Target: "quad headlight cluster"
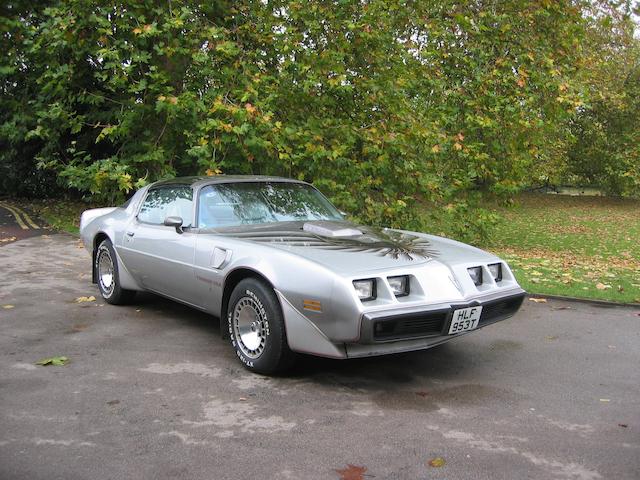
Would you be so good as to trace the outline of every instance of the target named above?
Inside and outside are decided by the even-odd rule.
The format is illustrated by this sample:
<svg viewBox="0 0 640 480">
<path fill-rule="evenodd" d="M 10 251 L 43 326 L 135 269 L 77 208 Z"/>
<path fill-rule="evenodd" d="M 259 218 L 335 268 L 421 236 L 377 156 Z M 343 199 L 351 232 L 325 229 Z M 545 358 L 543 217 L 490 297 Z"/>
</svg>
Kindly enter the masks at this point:
<svg viewBox="0 0 640 480">
<path fill-rule="evenodd" d="M 471 267 L 467 269 L 470 276 L 475 285 L 478 286 L 483 283 L 483 270 L 481 266 Z M 492 277 L 496 283 L 502 281 L 502 263 L 495 263 L 487 265 L 489 271 Z"/>
<path fill-rule="evenodd" d="M 354 280 L 353 283 L 354 287 L 359 298 L 362 302 L 377 299 L 377 286 L 376 279 L 363 279 L 361 280 Z M 388 283 L 393 293 L 396 297 L 401 297 L 409 295 L 410 291 L 410 280 L 409 276 L 404 275 L 402 276 L 397 276 L 387 277 Z"/>
</svg>

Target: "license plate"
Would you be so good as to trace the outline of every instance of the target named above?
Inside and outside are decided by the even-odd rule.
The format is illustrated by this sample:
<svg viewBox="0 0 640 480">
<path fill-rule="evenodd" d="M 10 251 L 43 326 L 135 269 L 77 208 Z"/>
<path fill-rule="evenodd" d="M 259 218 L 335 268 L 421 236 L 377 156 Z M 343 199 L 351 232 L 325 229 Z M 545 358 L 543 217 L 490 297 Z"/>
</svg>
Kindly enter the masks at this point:
<svg viewBox="0 0 640 480">
<path fill-rule="evenodd" d="M 455 310 L 453 313 L 449 331 L 449 334 L 455 334 L 476 329 L 481 315 L 482 308 L 480 305 L 475 307 L 471 307 Z"/>
</svg>

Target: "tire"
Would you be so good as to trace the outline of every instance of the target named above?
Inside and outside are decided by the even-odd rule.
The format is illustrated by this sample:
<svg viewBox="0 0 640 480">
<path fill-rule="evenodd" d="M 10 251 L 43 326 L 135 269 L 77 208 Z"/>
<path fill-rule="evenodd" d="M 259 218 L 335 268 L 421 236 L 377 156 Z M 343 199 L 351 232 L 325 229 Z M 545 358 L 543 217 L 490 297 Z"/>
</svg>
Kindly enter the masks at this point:
<svg viewBox="0 0 640 480">
<path fill-rule="evenodd" d="M 248 278 L 241 281 L 234 289 L 229 300 L 227 318 L 227 323 L 230 340 L 239 359 L 247 369 L 255 373 L 268 374 L 280 373 L 290 368 L 295 360 L 294 354 L 288 347 L 283 317 L 280 305 L 273 289 L 261 281 L 253 278 Z"/>
<path fill-rule="evenodd" d="M 120 284 L 117 258 L 112 244 L 109 239 L 105 239 L 100 244 L 96 252 L 94 261 L 95 263 L 96 278 L 101 297 L 108 303 L 116 305 L 121 305 L 129 303 L 134 297 L 136 293 L 135 291 L 123 289 Z"/>
</svg>

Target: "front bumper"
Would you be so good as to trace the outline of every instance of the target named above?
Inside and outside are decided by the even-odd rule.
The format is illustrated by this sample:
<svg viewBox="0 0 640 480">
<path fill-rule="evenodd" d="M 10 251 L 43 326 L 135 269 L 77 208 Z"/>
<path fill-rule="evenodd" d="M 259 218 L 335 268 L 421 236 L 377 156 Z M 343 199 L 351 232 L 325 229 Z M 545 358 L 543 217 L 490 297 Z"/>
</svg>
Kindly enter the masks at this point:
<svg viewBox="0 0 640 480">
<path fill-rule="evenodd" d="M 361 325 L 361 337 L 359 343 L 368 344 L 446 335 L 448 333 L 454 311 L 458 309 L 477 306 L 484 307 L 479 321 L 478 328 L 507 318 L 515 314 L 519 310 L 524 298 L 524 292 L 504 297 L 487 300 L 474 300 L 469 302 L 450 304 L 433 308 L 400 312 L 376 312 L 363 315 Z"/>
<path fill-rule="evenodd" d="M 276 290 L 282 306 L 289 346 L 293 351 L 332 358 L 350 358 L 383 355 L 425 349 L 438 345 L 514 315 L 520 307 L 526 293 L 520 288 L 512 291 L 467 301 L 369 312 L 362 314 L 360 328 L 360 338 L 354 343 L 333 342 L 312 322 L 289 302 L 281 292 Z M 482 305 L 483 309 L 477 329 L 452 335 L 448 335 L 453 312 L 457 309 Z"/>
<path fill-rule="evenodd" d="M 367 313 L 363 315 L 361 325 L 361 336 L 358 343 L 345 344 L 347 358 L 379 355 L 425 349 L 443 343 L 481 328 L 513 316 L 520 308 L 526 294 L 521 289 L 519 292 L 497 298 L 477 299 L 466 302 L 435 306 L 428 309 L 414 309 L 390 312 L 386 311 Z M 483 306 L 482 313 L 477 328 L 468 332 L 452 335 L 448 334 L 454 310 L 474 306 Z"/>
</svg>

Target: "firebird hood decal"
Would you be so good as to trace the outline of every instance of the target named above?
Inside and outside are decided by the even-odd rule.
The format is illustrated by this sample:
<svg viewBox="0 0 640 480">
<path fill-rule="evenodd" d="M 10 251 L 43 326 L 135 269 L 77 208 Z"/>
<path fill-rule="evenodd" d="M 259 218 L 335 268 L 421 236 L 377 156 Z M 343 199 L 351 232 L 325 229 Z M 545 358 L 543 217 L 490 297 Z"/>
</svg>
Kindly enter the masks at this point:
<svg viewBox="0 0 640 480">
<path fill-rule="evenodd" d="M 260 232 L 255 231 L 231 233 L 225 234 L 236 238 L 261 243 L 273 243 L 296 247 L 303 247 L 350 252 L 369 252 L 381 257 L 390 257 L 394 259 L 419 260 L 430 260 L 437 256 L 438 252 L 434 249 L 428 240 L 412 235 L 385 229 L 376 229 L 369 227 L 358 226 L 357 228 L 362 231 L 362 235 L 343 237 L 327 237 L 301 230 L 281 231 L 275 230 Z"/>
</svg>

